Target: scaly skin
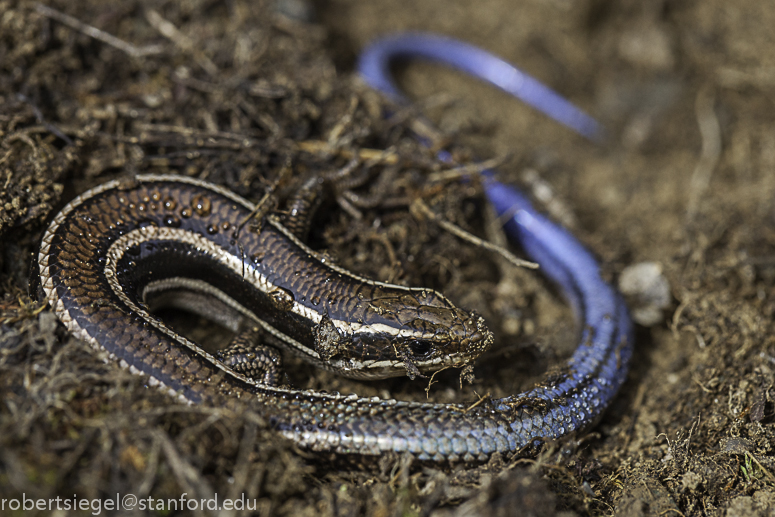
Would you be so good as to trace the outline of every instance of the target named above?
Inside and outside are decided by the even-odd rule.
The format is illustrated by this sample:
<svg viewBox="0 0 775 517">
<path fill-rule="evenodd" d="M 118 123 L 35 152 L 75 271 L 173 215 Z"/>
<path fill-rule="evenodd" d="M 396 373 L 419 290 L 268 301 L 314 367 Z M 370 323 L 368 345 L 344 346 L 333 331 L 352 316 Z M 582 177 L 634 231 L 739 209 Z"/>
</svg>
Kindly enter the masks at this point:
<svg viewBox="0 0 775 517">
<path fill-rule="evenodd" d="M 141 300 L 143 286 L 177 275 L 200 274 L 233 299 L 250 308 L 250 297 L 267 281 L 275 282 L 289 250 L 270 240 L 288 237 L 267 224 L 260 232 L 243 232 L 236 247 L 231 230 L 243 222 L 240 218 L 253 205 L 217 187 L 183 178 L 147 176 L 127 185 L 116 183 L 100 187 L 77 198 L 56 217 L 43 237 L 39 259 L 41 284 L 56 314 L 72 333 L 186 402 L 238 409 L 247 404 L 265 417 L 278 432 L 309 450 L 367 457 L 387 452 L 411 452 L 424 461 L 485 461 L 494 453 L 516 453 L 541 442 L 587 428 L 596 421 L 624 381 L 632 347 L 631 324 L 621 297 L 600 278 L 596 260 L 567 232 L 539 214 L 517 191 L 494 182 L 488 185 L 488 195 L 499 213 L 511 215 L 506 230 L 519 238 L 526 252 L 564 289 L 583 325 L 580 345 L 565 367 L 527 392 L 497 400 L 485 400 L 469 409 L 469 405 L 418 403 L 321 393 L 264 385 L 240 375 L 148 314 Z M 429 290 L 412 290 L 418 305 L 444 307 L 460 339 L 475 349 L 487 333 L 470 314 L 453 307 Z M 331 313 L 343 296 L 333 280 L 305 293 L 328 300 Z M 366 282 L 362 287 L 367 299 L 378 298 L 388 287 Z M 277 328 L 292 329 L 279 311 L 271 322 Z M 230 264 L 231 276 L 213 274 L 224 264 Z M 210 228 L 212 213 L 218 213 L 219 228 Z M 273 302 L 287 309 L 287 299 L 280 296 Z M 209 207 L 203 207 L 198 195 L 206 195 Z M 428 327 L 433 335 L 440 333 L 435 323 Z M 240 249 L 223 258 L 224 250 Z M 291 238 L 284 245 L 298 246 Z M 296 339 L 315 339 L 299 334 Z M 330 275 L 347 273 L 336 269 Z"/>
</svg>

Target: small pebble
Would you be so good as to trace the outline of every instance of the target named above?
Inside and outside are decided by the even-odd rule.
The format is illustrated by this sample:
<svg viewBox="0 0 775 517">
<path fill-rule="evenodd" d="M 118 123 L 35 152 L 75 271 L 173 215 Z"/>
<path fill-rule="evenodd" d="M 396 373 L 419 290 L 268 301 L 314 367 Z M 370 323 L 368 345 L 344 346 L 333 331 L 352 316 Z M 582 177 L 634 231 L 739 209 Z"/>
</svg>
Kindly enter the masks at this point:
<svg viewBox="0 0 775 517">
<path fill-rule="evenodd" d="M 619 278 L 619 289 L 626 298 L 633 320 L 643 326 L 650 327 L 659 324 L 664 319 L 663 310 L 671 304 L 670 284 L 663 274 L 661 264 L 654 262 L 642 262 L 626 267 L 622 272 Z"/>
</svg>

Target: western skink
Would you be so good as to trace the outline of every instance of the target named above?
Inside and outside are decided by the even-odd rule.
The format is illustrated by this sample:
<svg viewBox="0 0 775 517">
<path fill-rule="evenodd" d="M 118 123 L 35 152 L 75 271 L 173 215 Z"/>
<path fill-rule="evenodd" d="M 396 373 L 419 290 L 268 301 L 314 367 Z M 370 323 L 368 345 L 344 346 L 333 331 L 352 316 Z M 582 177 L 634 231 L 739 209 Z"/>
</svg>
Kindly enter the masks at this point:
<svg viewBox="0 0 775 517">
<path fill-rule="evenodd" d="M 308 352 L 318 340 L 347 328 L 346 321 L 299 311 L 288 310 L 297 299 L 269 278 L 281 267 L 283 252 L 308 253 L 296 237 L 269 218 L 249 232 L 233 233 L 254 209 L 250 203 L 219 187 L 183 177 L 141 176 L 134 181 L 107 183 L 75 199 L 55 218 L 44 235 L 38 259 L 41 282 L 49 302 L 69 330 L 136 373 L 142 374 L 184 401 L 239 409 L 245 404 L 262 414 L 279 433 L 309 450 L 347 455 L 376 456 L 386 452 L 410 452 L 423 461 L 485 461 L 494 453 L 515 453 L 589 427 L 598 419 L 626 378 L 633 340 L 630 319 L 620 295 L 600 277 L 598 262 L 572 235 L 536 211 L 520 192 L 494 181 L 486 182 L 486 194 L 498 213 L 507 217 L 506 230 L 541 267 L 545 275 L 560 286 L 581 321 L 580 345 L 565 366 L 548 374 L 545 379 L 529 391 L 499 399 L 485 399 L 469 405 L 421 403 L 299 390 L 268 384 L 244 375 L 167 328 L 147 311 L 142 296 L 169 289 L 205 293 L 238 312 L 250 307 L 256 290 L 263 298 L 258 307 L 277 312 L 273 320 L 248 309 L 244 316 L 297 341 Z M 475 351 L 488 339 L 488 332 L 473 315 L 463 311 L 454 321 Z M 460 311 L 428 290 L 412 291 L 407 317 L 422 328 L 420 307 L 437 303 L 445 310 Z M 314 296 L 335 305 L 342 295 L 334 278 L 325 284 L 333 290 L 306 290 L 308 305 Z M 305 318 L 327 332 L 293 334 L 296 323 L 282 318 Z M 420 330 L 420 337 L 446 331 L 449 321 Z M 362 322 L 355 319 L 354 333 L 374 315 L 384 315 L 378 304 Z M 272 250 L 274 269 L 261 269 Z M 399 353 L 390 366 L 406 366 Z M 303 268 L 290 272 L 290 277 L 305 276 Z M 330 277 L 349 274 L 332 267 Z M 421 357 L 427 346 L 419 346 L 416 352 Z M 171 256 L 180 259 L 172 264 L 165 261 Z M 216 226 L 210 216 L 220 214 Z M 413 336 L 407 343 L 422 341 Z"/>
<path fill-rule="evenodd" d="M 615 292 L 599 276 L 597 263 L 571 235 L 534 211 L 526 200 L 514 197 L 514 190 L 490 190 L 499 211 L 515 211 L 508 226 L 520 234 L 525 251 L 540 263 L 545 273 L 565 288 L 583 322 L 582 342 L 566 367 L 526 393 L 497 400 L 487 400 L 469 409 L 466 405 L 417 403 L 313 392 L 263 384 L 236 371 L 157 321 L 144 306 L 143 294 L 168 287 L 162 283 L 172 281 L 175 289 L 203 292 L 240 311 L 261 302 L 271 312 L 273 302 L 287 305 L 270 324 L 291 333 L 292 325 L 279 317 L 297 318 L 301 315 L 288 309 L 287 291 L 278 301 L 254 302 L 252 296 L 267 297 L 284 275 L 302 282 L 320 265 L 282 260 L 303 246 L 268 220 L 260 230 L 244 231 L 235 239 L 232 231 L 254 210 L 250 203 L 223 189 L 191 178 L 167 176 L 139 176 L 135 181 L 107 183 L 76 198 L 55 218 L 44 235 L 38 259 L 42 286 L 52 307 L 69 330 L 136 373 L 143 374 L 185 402 L 236 408 L 245 403 L 263 415 L 281 434 L 314 451 L 365 455 L 409 451 L 421 459 L 456 461 L 486 460 L 493 452 L 516 452 L 538 440 L 552 439 L 583 428 L 596 420 L 625 378 L 632 340 L 626 310 Z M 344 296 L 336 267 L 327 271 L 332 279 L 320 284 L 321 290 L 307 290 L 307 305 L 324 304 L 333 310 Z M 417 290 L 403 299 L 409 319 L 417 319 L 418 299 L 429 304 L 429 291 Z M 315 337 L 298 335 L 295 339 L 313 343 Z M 348 302 L 357 304 L 358 294 Z"/>
</svg>

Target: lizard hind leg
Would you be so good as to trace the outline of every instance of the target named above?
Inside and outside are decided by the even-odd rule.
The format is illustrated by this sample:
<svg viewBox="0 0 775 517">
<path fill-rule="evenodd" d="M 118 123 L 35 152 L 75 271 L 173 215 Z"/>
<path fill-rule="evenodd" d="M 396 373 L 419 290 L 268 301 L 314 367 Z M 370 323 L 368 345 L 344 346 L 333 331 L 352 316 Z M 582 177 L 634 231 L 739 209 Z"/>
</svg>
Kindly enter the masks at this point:
<svg viewBox="0 0 775 517">
<path fill-rule="evenodd" d="M 280 378 L 284 377 L 282 369 L 282 358 L 276 348 L 261 343 L 261 330 L 257 327 L 251 327 L 238 333 L 226 347 L 217 353 L 217 359 L 236 372 L 252 379 L 262 384 L 273 386 L 278 386 Z"/>
</svg>

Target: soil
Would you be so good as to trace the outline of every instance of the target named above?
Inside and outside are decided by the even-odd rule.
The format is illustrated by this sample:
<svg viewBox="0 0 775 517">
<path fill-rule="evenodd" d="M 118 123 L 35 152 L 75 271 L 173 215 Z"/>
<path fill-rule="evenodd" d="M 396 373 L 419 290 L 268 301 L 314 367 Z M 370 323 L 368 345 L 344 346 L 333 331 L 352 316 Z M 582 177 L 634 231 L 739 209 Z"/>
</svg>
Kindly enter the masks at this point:
<svg viewBox="0 0 775 517">
<path fill-rule="evenodd" d="M 766 2 L 593 0 L 505 1 L 320 0 L 143 2 L 127 1 L 36 2 L 0 0 L 0 505 L 23 499 L 103 501 L 101 511 L 116 514 L 106 500 L 131 493 L 146 501 L 247 498 L 261 515 L 656 515 L 763 516 L 775 513 L 775 136 L 775 14 Z M 536 458 L 495 458 L 484 466 L 419 465 L 409 457 L 387 457 L 366 468 L 323 460 L 279 438 L 251 411 L 236 415 L 218 408 L 184 406 L 113 363 L 104 363 L 87 345 L 69 336 L 49 308 L 36 300 L 34 260 L 45 223 L 76 194 L 105 181 L 142 172 L 179 173 L 214 181 L 256 201 L 278 178 L 277 202 L 311 175 L 332 175 L 360 155 L 357 183 L 334 191 L 314 222 L 309 243 L 343 267 L 374 279 L 439 289 L 459 305 L 480 312 L 497 335 L 493 349 L 476 363 L 476 382 L 460 387 L 456 372 L 443 372 L 427 392 L 432 401 L 464 401 L 489 392 L 494 397 L 527 388 L 574 349 L 577 329 L 558 292 L 534 272 L 518 268 L 449 233 L 416 209 L 420 200 L 446 220 L 486 239 L 503 239 L 491 226 L 479 181 L 459 182 L 411 134 L 418 116 L 428 116 L 461 161 L 497 158 L 501 179 L 543 196 L 545 210 L 571 229 L 601 260 L 604 276 L 615 284 L 630 265 L 655 262 L 670 292 L 666 306 L 654 305 L 638 330 L 630 377 L 600 423 L 589 433 L 548 445 Z M 413 104 L 385 120 L 386 101 L 359 81 L 352 71 L 358 51 L 374 38 L 400 30 L 431 31 L 457 37 L 497 53 L 583 107 L 608 127 L 608 143 L 596 146 L 504 94 L 448 70 L 419 62 L 396 71 Z M 424 401 L 427 382 L 401 379 L 359 384 L 288 361 L 288 373 L 295 386 Z M 223 340 L 208 324 L 171 313 L 204 342 Z M 210 515 L 217 511 L 160 507 L 146 513 Z"/>
</svg>

